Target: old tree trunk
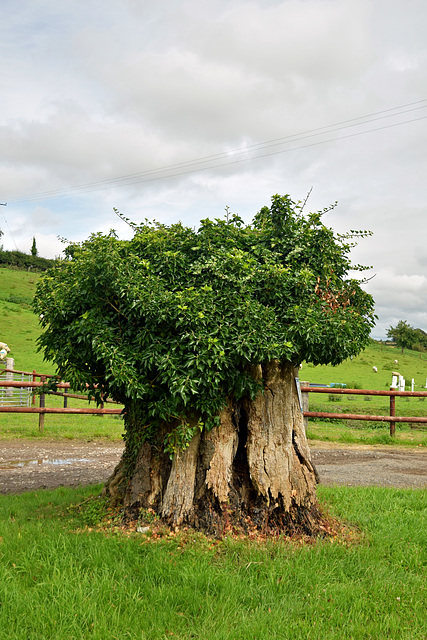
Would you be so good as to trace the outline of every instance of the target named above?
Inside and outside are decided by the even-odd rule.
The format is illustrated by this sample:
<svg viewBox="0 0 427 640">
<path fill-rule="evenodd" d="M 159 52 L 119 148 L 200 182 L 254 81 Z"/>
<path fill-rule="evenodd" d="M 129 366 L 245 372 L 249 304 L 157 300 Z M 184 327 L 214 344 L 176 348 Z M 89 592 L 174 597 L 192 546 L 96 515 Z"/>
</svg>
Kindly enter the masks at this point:
<svg viewBox="0 0 427 640">
<path fill-rule="evenodd" d="M 164 424 L 164 432 L 159 434 L 159 447 L 144 442 L 136 451 L 129 451 L 131 439 L 127 443 L 123 458 L 106 485 L 106 493 L 129 514 L 135 516 L 143 510 L 151 509 L 168 525 L 189 525 L 212 535 L 221 535 L 230 528 L 247 531 L 255 527 L 259 530 L 291 533 L 295 531 L 311 534 L 316 531 L 319 515 L 315 489 L 318 475 L 311 461 L 294 376 L 296 372 L 290 363 L 281 364 L 274 361 L 253 368 L 252 374 L 264 382 L 264 391 L 253 400 L 245 398 L 236 403 L 229 399 L 227 407 L 222 410 L 220 425 L 207 432 L 197 432 L 187 449 L 177 452 L 171 461 L 162 448 L 163 438 L 172 425 Z M 128 412 L 127 429 L 138 429 L 137 418 L 132 422 L 132 417 Z"/>
</svg>

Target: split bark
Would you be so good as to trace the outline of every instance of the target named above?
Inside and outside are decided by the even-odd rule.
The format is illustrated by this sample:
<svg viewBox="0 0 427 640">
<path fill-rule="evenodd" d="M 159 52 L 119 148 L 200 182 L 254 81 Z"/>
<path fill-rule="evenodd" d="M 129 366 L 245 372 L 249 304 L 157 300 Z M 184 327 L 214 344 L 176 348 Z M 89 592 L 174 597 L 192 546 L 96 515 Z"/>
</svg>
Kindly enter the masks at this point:
<svg viewBox="0 0 427 640">
<path fill-rule="evenodd" d="M 258 525 L 273 520 L 276 527 L 287 526 L 294 521 L 312 522 L 317 506 L 315 487 L 317 476 L 309 451 L 295 381 L 295 371 L 291 363 L 272 362 L 252 368 L 251 375 L 263 382 L 264 390 L 253 400 L 246 398 L 237 402 L 230 398 L 221 413 L 219 426 L 208 432 L 196 433 L 187 449 L 177 452 L 171 463 L 161 449 L 146 443 L 142 445 L 133 472 L 124 485 L 113 478 L 109 482 L 111 496 L 121 495 L 125 509 L 135 512 L 142 508 L 153 509 L 166 523 L 173 525 L 188 524 L 217 535 L 227 525 L 246 528 L 248 521 Z M 162 442 L 168 426 L 164 425 Z"/>
</svg>

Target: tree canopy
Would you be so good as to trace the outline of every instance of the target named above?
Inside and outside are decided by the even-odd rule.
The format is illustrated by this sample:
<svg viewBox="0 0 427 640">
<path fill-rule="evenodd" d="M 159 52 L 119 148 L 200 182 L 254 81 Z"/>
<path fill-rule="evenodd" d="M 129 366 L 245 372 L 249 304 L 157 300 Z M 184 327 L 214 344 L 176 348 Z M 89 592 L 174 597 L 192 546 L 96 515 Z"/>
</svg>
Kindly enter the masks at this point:
<svg viewBox="0 0 427 640">
<path fill-rule="evenodd" d="M 156 222 L 130 223 L 135 233 L 131 240 L 120 240 L 114 231 L 94 234 L 86 241 L 68 248 L 68 258 L 48 271 L 39 282 L 34 307 L 44 329 L 38 343 L 46 358 L 56 364 L 60 376 L 81 389 L 86 385 L 99 396 L 101 387 L 106 394 L 126 405 L 133 401 L 141 401 L 141 418 L 147 426 L 146 438 L 161 420 L 179 418 L 183 426 L 195 414 L 206 427 L 212 426 L 229 396 L 237 398 L 257 393 L 260 383 L 251 376 L 249 366 L 274 360 L 299 364 L 304 360 L 317 364 L 337 364 L 360 351 L 367 343 L 375 317 L 372 297 L 361 288 L 360 281 L 349 277 L 352 238 L 367 232 L 338 235 L 322 223 L 322 212 L 306 213 L 287 196 L 274 195 L 270 207 L 264 207 L 248 225 L 237 214 L 214 220 L 204 219 L 197 230 L 178 224 L 167 226 Z M 184 429 L 174 433 L 172 446 L 183 445 L 192 434 Z"/>
<path fill-rule="evenodd" d="M 400 320 L 395 327 L 390 326 L 386 335 L 396 342 L 397 346 L 401 347 L 403 354 L 404 348 L 413 349 L 419 351 L 423 351 L 427 350 L 427 334 L 421 329 L 412 327 L 407 321 Z"/>
</svg>

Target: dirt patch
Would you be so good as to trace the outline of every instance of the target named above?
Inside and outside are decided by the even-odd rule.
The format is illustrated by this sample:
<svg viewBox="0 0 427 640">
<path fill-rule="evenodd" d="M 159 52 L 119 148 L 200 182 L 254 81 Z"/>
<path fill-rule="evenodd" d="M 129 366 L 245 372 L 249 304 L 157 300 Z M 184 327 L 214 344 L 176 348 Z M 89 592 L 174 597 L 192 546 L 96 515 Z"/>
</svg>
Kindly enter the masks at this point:
<svg viewBox="0 0 427 640">
<path fill-rule="evenodd" d="M 17 493 L 44 488 L 50 489 L 60 486 L 75 486 L 103 482 L 111 475 L 122 454 L 123 445 L 119 443 L 68 441 L 35 441 L 16 440 L 0 442 L 0 493 Z M 339 484 L 354 486 L 363 486 L 372 485 L 394 487 L 427 487 L 427 452 L 422 450 L 359 446 L 345 447 L 334 445 L 316 443 L 311 449 L 313 460 L 319 473 L 321 481 L 324 485 Z"/>
<path fill-rule="evenodd" d="M 61 486 L 76 486 L 102 482 L 106 481 L 119 461 L 123 450 L 123 445 L 119 443 L 113 443 L 70 441 L 36 441 L 14 440 L 14 441 L 0 441 L 0 493 L 16 493 L 43 488 L 51 489 Z"/>
</svg>

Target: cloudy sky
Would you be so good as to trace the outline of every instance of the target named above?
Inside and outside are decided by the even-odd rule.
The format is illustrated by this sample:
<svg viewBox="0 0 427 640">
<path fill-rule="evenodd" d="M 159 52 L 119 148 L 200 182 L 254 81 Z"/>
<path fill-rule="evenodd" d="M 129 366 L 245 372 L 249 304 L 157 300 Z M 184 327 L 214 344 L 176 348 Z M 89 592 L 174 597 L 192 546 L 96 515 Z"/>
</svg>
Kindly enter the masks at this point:
<svg viewBox="0 0 427 640">
<path fill-rule="evenodd" d="M 374 296 L 379 320 L 372 336 L 384 339 L 387 327 L 401 319 L 427 331 L 427 3 L 423 0 L 187 0 L 2 0 L 0 7 L 1 96 L 0 105 L 0 203 L 0 224 L 3 247 L 29 252 L 34 235 L 40 255 L 51 258 L 63 251 L 58 236 L 74 241 L 85 239 L 91 232 L 115 229 L 125 238 L 129 229 L 114 215 L 113 206 L 135 221 L 152 218 L 168 224 L 179 220 L 193 227 L 203 217 L 222 217 L 226 206 L 249 222 L 274 193 L 287 194 L 299 201 L 313 188 L 307 207 L 317 211 L 338 200 L 338 207 L 324 217 L 325 223 L 340 232 L 350 229 L 371 229 L 375 235 L 360 242 L 353 259 L 373 267 L 367 290 Z"/>
</svg>

